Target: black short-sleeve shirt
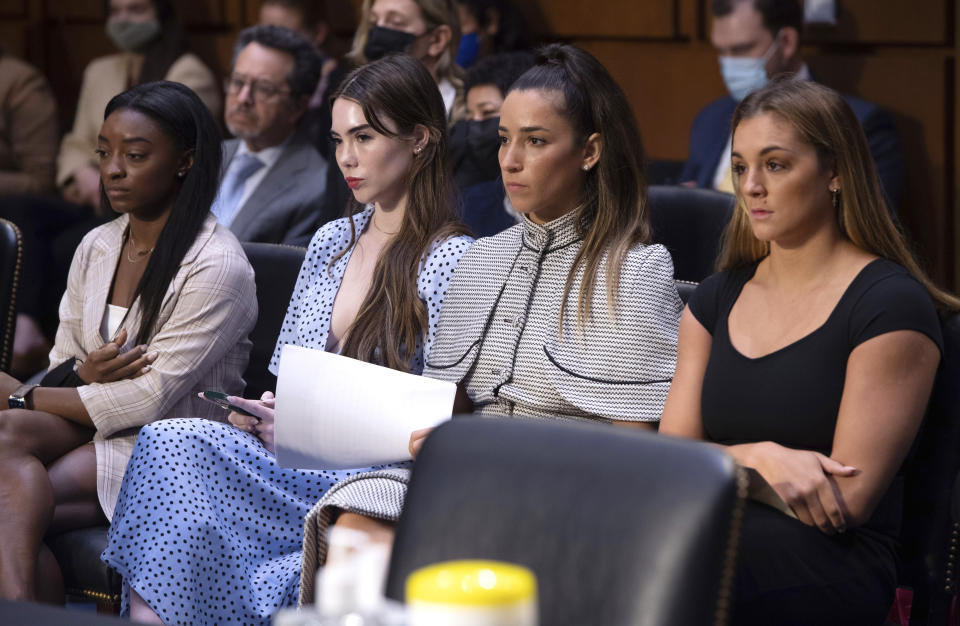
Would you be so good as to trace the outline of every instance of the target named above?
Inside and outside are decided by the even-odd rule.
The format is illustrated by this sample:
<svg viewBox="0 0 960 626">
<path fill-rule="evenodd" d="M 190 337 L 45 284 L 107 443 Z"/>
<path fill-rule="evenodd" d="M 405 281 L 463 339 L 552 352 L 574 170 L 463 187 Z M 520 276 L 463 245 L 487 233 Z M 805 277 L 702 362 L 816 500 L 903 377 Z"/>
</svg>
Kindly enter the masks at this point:
<svg viewBox="0 0 960 626">
<path fill-rule="evenodd" d="M 819 328 L 788 346 L 758 358 L 748 358 L 733 348 L 728 335 L 728 316 L 744 285 L 755 273 L 757 263 L 713 275 L 704 281 L 690 299 L 689 306 L 694 316 L 712 334 L 712 347 L 703 383 L 701 405 L 704 432 L 708 440 L 729 445 L 769 440 L 793 448 L 813 450 L 828 454 L 831 450 L 849 354 L 860 344 L 878 335 L 899 330 L 914 330 L 929 336 L 942 351 L 942 339 L 938 315 L 926 289 L 902 267 L 886 259 L 877 259 L 866 265 L 850 284 L 825 323 Z"/>
</svg>

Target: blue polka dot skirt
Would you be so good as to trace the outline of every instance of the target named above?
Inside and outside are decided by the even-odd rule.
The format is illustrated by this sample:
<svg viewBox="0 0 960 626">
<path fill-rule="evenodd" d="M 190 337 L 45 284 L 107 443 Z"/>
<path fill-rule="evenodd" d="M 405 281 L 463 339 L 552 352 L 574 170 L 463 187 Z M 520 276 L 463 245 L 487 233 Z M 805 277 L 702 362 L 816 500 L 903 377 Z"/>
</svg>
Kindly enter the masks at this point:
<svg viewBox="0 0 960 626">
<path fill-rule="evenodd" d="M 129 613 L 129 591 L 131 586 L 167 624 L 266 624 L 279 608 L 297 603 L 303 525 L 306 514 L 332 484 L 359 471 L 311 471 L 283 469 L 255 437 L 226 424 L 200 419 L 169 419 L 142 428 L 125 474 L 102 560 L 118 571 L 123 579 L 122 614 Z"/>
</svg>

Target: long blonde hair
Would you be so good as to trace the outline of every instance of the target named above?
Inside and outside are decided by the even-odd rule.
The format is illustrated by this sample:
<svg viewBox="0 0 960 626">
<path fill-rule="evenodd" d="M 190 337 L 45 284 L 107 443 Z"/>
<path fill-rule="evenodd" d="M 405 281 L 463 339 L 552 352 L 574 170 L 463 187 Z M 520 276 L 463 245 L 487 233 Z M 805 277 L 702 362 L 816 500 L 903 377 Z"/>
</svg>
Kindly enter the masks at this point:
<svg viewBox="0 0 960 626">
<path fill-rule="evenodd" d="M 815 148 L 821 166 L 834 168 L 841 182 L 839 201 L 835 203 L 837 222 L 842 235 L 860 249 L 900 264 L 925 287 L 939 308 L 960 309 L 960 298 L 936 286 L 920 267 L 908 246 L 903 235 L 891 217 L 865 135 L 857 118 L 845 100 L 836 91 L 811 81 L 778 80 L 747 96 L 735 110 L 731 125 L 733 133 L 742 121 L 766 113 L 775 114 L 792 125 L 802 141 Z M 718 263 L 719 269 L 728 269 L 744 265 L 761 259 L 770 253 L 770 244 L 754 237 L 737 176 L 734 172 L 734 186 L 737 197 L 737 208 L 726 230 Z"/>
<path fill-rule="evenodd" d="M 448 80 L 459 92 L 463 89 L 462 71 L 455 62 L 461 36 L 459 14 L 453 0 L 414 0 L 430 29 L 446 24 L 451 30 L 451 39 L 447 47 L 438 58 L 434 73 L 438 83 L 444 79 Z M 356 65 L 361 65 L 368 62 L 363 53 L 372 24 L 369 19 L 370 11 L 374 0 L 363 0 L 360 22 L 355 33 L 351 49 L 346 56 L 349 61 Z"/>
</svg>

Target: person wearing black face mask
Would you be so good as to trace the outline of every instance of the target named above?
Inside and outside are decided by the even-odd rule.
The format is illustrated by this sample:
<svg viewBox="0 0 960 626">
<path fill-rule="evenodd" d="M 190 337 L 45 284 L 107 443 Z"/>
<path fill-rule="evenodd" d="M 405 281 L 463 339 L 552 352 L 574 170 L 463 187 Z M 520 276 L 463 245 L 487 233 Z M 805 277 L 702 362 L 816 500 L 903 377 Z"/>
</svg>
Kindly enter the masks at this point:
<svg viewBox="0 0 960 626">
<path fill-rule="evenodd" d="M 358 66 L 394 53 L 408 54 L 422 63 L 437 83 L 451 123 L 463 118 L 462 70 L 454 63 L 460 40 L 459 16 L 452 0 L 363 0 L 360 24 L 354 37 L 353 46 L 346 58 Z"/>
<path fill-rule="evenodd" d="M 470 118 L 459 121 L 451 128 L 451 139 L 450 156 L 455 182 L 461 190 L 480 183 L 496 180 L 501 175 L 497 156 L 499 145 L 498 132 L 499 114 L 483 119 Z"/>
<path fill-rule="evenodd" d="M 465 81 L 467 118 L 456 123 L 451 130 L 450 156 L 455 182 L 462 191 L 461 197 L 464 222 L 468 224 L 478 237 L 493 235 L 513 225 L 519 220 L 519 216 L 510 205 L 501 182 L 498 157 L 499 145 L 499 115 L 505 92 L 514 81 L 533 65 L 533 56 L 525 51 L 492 55 L 480 60 L 467 73 Z"/>
<path fill-rule="evenodd" d="M 408 53 L 412 44 L 416 41 L 418 36 L 404 31 L 373 25 L 369 31 L 367 41 L 362 51 L 368 61 L 374 61 L 392 53 Z"/>
</svg>

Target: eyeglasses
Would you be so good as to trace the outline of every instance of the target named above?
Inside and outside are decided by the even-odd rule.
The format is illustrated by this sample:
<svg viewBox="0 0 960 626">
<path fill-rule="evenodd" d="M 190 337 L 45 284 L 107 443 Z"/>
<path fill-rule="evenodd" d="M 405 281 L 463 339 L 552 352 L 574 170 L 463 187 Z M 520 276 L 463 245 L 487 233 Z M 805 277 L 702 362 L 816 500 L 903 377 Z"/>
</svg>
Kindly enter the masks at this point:
<svg viewBox="0 0 960 626">
<path fill-rule="evenodd" d="M 227 93 L 231 95 L 237 95 L 246 85 L 250 85 L 250 92 L 256 100 L 269 100 L 281 94 L 290 94 L 289 89 L 285 89 L 278 87 L 269 81 L 262 79 L 250 79 L 235 74 L 225 80 L 225 88 Z"/>
</svg>

